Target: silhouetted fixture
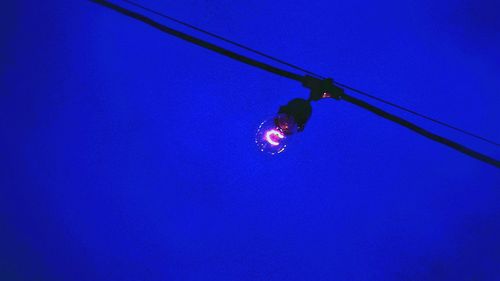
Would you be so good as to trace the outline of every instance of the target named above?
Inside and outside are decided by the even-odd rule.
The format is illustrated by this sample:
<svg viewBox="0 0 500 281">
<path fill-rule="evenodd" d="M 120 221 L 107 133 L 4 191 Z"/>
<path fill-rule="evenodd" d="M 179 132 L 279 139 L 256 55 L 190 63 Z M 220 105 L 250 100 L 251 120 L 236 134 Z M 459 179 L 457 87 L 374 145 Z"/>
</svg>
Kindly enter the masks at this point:
<svg viewBox="0 0 500 281">
<path fill-rule="evenodd" d="M 327 79 L 321 80 L 311 76 L 305 76 L 303 79 L 303 85 L 310 90 L 310 95 L 308 100 L 297 98 L 292 100 L 285 105 L 280 107 L 276 115 L 262 122 L 257 131 L 255 141 L 260 151 L 273 155 L 283 152 L 287 146 L 290 137 L 298 132 L 302 132 L 312 113 L 311 101 L 316 101 L 327 98 L 331 98 L 340 99 L 344 93 L 342 89 L 334 85 L 332 79 Z"/>
<path fill-rule="evenodd" d="M 191 35 L 169 27 L 149 17 L 113 3 L 107 0 L 90 0 L 96 3 L 144 23 L 162 32 L 207 49 L 251 66 L 256 67 L 282 77 L 299 82 L 311 91 L 309 100 L 295 99 L 280 108 L 277 115 L 261 124 L 256 137 L 256 142 L 260 150 L 275 154 L 283 151 L 290 136 L 297 132 L 302 131 L 312 112 L 311 101 L 317 101 L 324 98 L 333 98 L 350 103 L 407 128 L 424 137 L 447 146 L 461 153 L 494 166 L 500 169 L 500 161 L 463 145 L 450 139 L 441 136 L 405 119 L 367 102 L 349 94 L 345 93 L 343 89 L 349 90 L 420 117 L 499 147 L 499 143 L 461 129 L 385 100 L 314 73 L 292 64 L 283 61 L 214 34 L 172 18 L 128 0 L 123 1 L 161 17 L 169 19 L 205 34 L 287 66 L 308 74 L 304 76 L 252 58 Z"/>
</svg>

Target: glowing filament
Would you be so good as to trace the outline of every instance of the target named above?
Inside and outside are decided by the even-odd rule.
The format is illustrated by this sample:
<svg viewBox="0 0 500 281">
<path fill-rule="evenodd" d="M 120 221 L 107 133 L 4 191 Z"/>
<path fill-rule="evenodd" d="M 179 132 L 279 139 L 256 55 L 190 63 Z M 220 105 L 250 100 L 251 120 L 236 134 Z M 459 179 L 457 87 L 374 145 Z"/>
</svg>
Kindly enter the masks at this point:
<svg viewBox="0 0 500 281">
<path fill-rule="evenodd" d="M 285 138 L 284 137 L 284 135 L 279 131 L 275 129 L 270 129 L 272 130 L 267 131 L 265 135 L 265 138 L 268 143 L 274 146 L 280 145 L 278 144 L 280 143 L 276 141 L 276 140 Z"/>
</svg>

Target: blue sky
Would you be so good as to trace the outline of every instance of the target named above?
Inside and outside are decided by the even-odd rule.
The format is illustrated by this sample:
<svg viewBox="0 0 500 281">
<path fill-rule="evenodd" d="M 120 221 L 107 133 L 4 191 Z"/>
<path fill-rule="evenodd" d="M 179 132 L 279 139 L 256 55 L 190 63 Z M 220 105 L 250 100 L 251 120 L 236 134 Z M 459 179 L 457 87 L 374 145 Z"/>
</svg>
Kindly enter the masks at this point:
<svg viewBox="0 0 500 281">
<path fill-rule="evenodd" d="M 143 24 L 86 1 L 18 1 L 3 4 L 1 21 L 0 108 L 1 131 L 0 218 L 1 234 L 0 273 L 5 280 L 442 280 L 500 280 L 500 170 L 465 156 L 345 102 L 332 100 L 317 102 L 305 130 L 293 138 L 286 152 L 273 157 L 258 152 L 253 139 L 258 125 L 294 97 L 307 97 L 307 90 L 297 83 L 250 67 L 166 35 Z M 500 140 L 500 32 L 499 2 L 494 0 L 449 1 L 259 1 L 201 0 L 167 1 L 140 0 L 142 4 L 306 68 L 494 140 Z M 500 159 L 499 149 L 399 112 L 426 127 Z M 174 28 L 185 29 L 165 21 Z"/>
</svg>

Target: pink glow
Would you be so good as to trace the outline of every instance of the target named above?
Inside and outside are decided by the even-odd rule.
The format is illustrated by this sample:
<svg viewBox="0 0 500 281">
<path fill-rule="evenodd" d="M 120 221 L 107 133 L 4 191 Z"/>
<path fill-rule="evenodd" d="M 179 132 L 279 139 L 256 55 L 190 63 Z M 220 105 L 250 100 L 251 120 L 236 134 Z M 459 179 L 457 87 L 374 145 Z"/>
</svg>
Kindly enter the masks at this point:
<svg viewBox="0 0 500 281">
<path fill-rule="evenodd" d="M 276 138 L 283 139 L 284 137 L 284 135 L 279 131 L 275 129 L 270 129 L 272 130 L 267 131 L 265 135 L 265 138 L 268 143 L 274 146 L 280 145 L 279 144 L 279 142 L 275 141 L 278 139 Z"/>
</svg>

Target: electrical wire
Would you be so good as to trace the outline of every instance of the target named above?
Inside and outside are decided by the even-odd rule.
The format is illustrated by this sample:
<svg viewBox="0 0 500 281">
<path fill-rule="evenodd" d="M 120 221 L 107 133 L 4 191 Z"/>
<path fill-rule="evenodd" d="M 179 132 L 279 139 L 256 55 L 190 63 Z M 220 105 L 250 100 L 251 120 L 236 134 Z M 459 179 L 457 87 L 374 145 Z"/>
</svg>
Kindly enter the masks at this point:
<svg viewBox="0 0 500 281">
<path fill-rule="evenodd" d="M 279 59 L 275 57 L 271 56 L 259 51 L 216 34 L 200 28 L 190 24 L 177 19 L 144 6 L 135 2 L 128 0 L 120 0 L 122 1 L 136 7 L 157 15 L 164 18 L 207 35 L 246 50 L 261 56 L 282 64 L 303 72 L 317 77 L 322 79 L 326 78 L 302 68 L 298 66 Z"/>
<path fill-rule="evenodd" d="M 135 19 L 155 28 L 163 32 L 189 42 L 249 65 L 254 66 L 280 76 L 304 83 L 305 77 L 261 62 L 236 53 L 200 39 L 168 27 L 145 16 L 105 0 L 89 0 L 122 14 Z M 437 135 L 410 122 L 402 118 L 387 112 L 368 103 L 344 93 L 343 92 L 341 99 L 363 108 L 384 118 L 399 124 L 424 136 L 430 139 L 441 143 L 453 149 L 471 157 L 496 167 L 500 169 L 500 161 L 466 147 L 453 141 Z"/>
<path fill-rule="evenodd" d="M 440 143 L 469 156 L 494 166 L 500 169 L 500 161 L 486 155 L 473 150 L 467 147 L 456 142 L 440 136 L 429 131 L 419 126 L 393 114 L 389 113 L 366 102 L 356 98 L 349 95 L 344 94 L 341 98 L 346 101 L 363 108 L 373 113 L 403 126 L 423 136 Z"/>
<path fill-rule="evenodd" d="M 281 64 L 310 75 L 314 76 L 318 78 L 325 79 L 326 77 L 298 66 L 269 55 L 229 39 L 180 20 L 149 8 L 130 0 L 120 0 L 122 1 L 136 7 L 161 17 L 202 33 L 222 41 L 233 45 Z M 372 99 L 398 109 L 414 115 L 440 125 L 480 140 L 495 146 L 500 147 L 500 143 L 494 141 L 476 134 L 428 116 L 406 107 L 394 103 L 385 99 L 380 98 L 361 90 L 352 87 L 340 82 L 334 81 L 336 85 L 343 88 L 357 93 L 368 98 Z"/>
<path fill-rule="evenodd" d="M 191 43 L 218 53 L 246 64 L 251 65 L 286 78 L 302 82 L 303 76 L 287 71 L 239 54 L 203 40 L 171 28 L 157 22 L 150 18 L 105 0 L 90 0 L 90 1 L 101 5 L 142 22 L 163 32 Z"/>
<path fill-rule="evenodd" d="M 338 86 L 352 91 L 380 102 L 409 113 L 435 123 L 456 131 L 475 138 L 495 146 L 500 147 L 500 143 L 494 141 L 481 136 L 470 132 L 460 128 L 428 116 L 417 112 L 408 108 L 401 106 L 389 101 L 382 99 L 360 90 L 356 89 L 344 84 L 335 81 L 334 83 Z"/>
</svg>

